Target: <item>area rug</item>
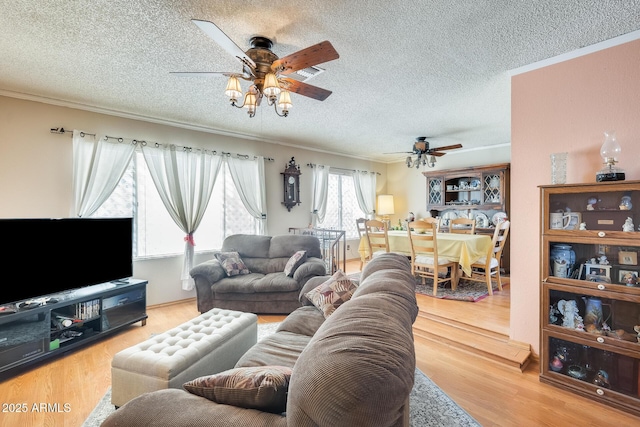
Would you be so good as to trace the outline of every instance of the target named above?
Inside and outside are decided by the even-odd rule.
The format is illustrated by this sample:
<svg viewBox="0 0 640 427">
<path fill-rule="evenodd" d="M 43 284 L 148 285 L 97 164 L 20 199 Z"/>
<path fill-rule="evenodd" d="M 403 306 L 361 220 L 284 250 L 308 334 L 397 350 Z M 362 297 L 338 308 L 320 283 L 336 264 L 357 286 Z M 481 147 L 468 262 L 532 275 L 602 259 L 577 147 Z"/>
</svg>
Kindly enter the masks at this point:
<svg viewBox="0 0 640 427">
<path fill-rule="evenodd" d="M 461 278 L 455 291 L 452 290 L 448 282 L 439 286 L 437 290 L 437 294 L 433 296 L 433 282 L 427 278 L 425 281 L 426 285 L 422 285 L 419 278 L 416 287 L 416 292 L 422 294 L 433 297 L 442 299 L 475 302 L 481 300 L 489 295 L 486 283 L 482 282 L 468 281 Z M 497 281 L 492 281 L 493 292 L 498 292 Z M 503 289 L 505 285 L 503 282 Z"/>
<path fill-rule="evenodd" d="M 416 369 L 414 386 L 410 394 L 410 427 L 477 427 L 481 425 L 448 397 L 443 391 L 418 369 Z M 115 411 L 111 401 L 111 389 L 109 389 L 81 427 L 99 427 L 106 417 Z M 258 340 L 274 332 L 280 323 L 258 324 Z"/>
<path fill-rule="evenodd" d="M 416 293 L 441 299 L 475 302 L 481 300 L 489 295 L 487 287 L 485 283 L 460 279 L 456 290 L 452 291 L 448 282 L 440 285 L 437 290 L 437 294 L 433 296 L 433 282 L 429 279 L 425 279 L 425 285 L 422 284 L 422 278 L 416 278 Z M 349 274 L 348 277 L 358 281 L 360 272 Z M 498 292 L 497 281 L 492 281 L 492 287 L 494 292 Z M 503 283 L 503 288 L 508 285 Z"/>
</svg>

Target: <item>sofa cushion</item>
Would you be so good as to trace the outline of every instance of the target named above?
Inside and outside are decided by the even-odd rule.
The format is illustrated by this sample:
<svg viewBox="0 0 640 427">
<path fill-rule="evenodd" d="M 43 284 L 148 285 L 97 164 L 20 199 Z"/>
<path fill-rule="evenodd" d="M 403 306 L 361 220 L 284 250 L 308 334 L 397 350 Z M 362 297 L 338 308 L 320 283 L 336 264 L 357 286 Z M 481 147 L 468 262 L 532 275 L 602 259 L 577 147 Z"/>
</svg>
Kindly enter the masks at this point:
<svg viewBox="0 0 640 427">
<path fill-rule="evenodd" d="M 269 258 L 269 253 L 272 236 L 239 234 L 235 234 L 227 237 L 223 242 L 221 251 L 237 251 L 242 257 L 263 258 Z M 292 255 L 294 251 L 286 255 L 288 257 Z"/>
<path fill-rule="evenodd" d="M 278 235 L 272 237 L 268 255 L 267 258 L 290 258 L 296 251 L 303 250 L 307 251 L 307 257 L 313 257 L 322 258 L 323 256 L 320 247 L 320 242 L 318 238 L 314 236 L 289 234 L 287 235 Z"/>
<path fill-rule="evenodd" d="M 247 408 L 257 409 L 275 413 L 285 412 L 286 406 L 287 392 L 292 370 L 291 368 L 282 366 L 262 366 L 258 367 L 235 368 L 213 375 L 200 377 L 186 383 L 182 386 L 189 392 L 206 398 L 215 402 L 225 404 Z"/>
<path fill-rule="evenodd" d="M 226 277 L 214 284 L 212 288 L 215 294 L 235 293 L 240 294 L 269 293 L 298 291 L 301 288 L 297 281 L 281 272 L 268 274 L 252 273 L 242 276 Z"/>
<path fill-rule="evenodd" d="M 415 352 L 413 343 L 412 326 L 418 312 L 415 296 L 415 280 L 410 272 L 410 265 L 398 255 L 393 259 L 394 269 L 385 271 L 379 270 L 361 282 L 357 293 L 322 324 L 296 362 L 290 384 L 287 406 L 287 424 L 296 426 L 325 425 L 364 425 L 401 426 L 407 397 L 412 389 L 415 371 Z M 317 375 L 326 371 L 331 375 Z"/>
<path fill-rule="evenodd" d="M 294 253 L 288 261 L 284 269 L 284 274 L 292 278 L 295 271 L 301 264 L 305 262 L 307 258 L 305 250 L 301 250 Z"/>
<path fill-rule="evenodd" d="M 215 254 L 216 259 L 219 261 L 228 276 L 232 276 L 248 274 L 251 273 L 242 260 L 237 252 L 220 252 Z"/>
<path fill-rule="evenodd" d="M 323 312 L 325 318 L 327 318 L 341 305 L 350 299 L 353 293 L 357 288 L 357 284 L 349 279 L 340 269 L 333 276 L 306 294 L 306 296 L 317 308 Z"/>
</svg>

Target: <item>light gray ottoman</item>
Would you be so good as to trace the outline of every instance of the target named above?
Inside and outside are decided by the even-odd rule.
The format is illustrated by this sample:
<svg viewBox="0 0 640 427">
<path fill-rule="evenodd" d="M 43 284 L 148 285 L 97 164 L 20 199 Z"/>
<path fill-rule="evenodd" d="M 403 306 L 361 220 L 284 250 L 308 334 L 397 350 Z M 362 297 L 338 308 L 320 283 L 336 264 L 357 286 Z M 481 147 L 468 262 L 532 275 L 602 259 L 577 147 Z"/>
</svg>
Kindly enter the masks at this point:
<svg viewBox="0 0 640 427">
<path fill-rule="evenodd" d="M 177 327 L 117 353 L 112 360 L 112 396 L 111 401 L 116 407 L 120 407 L 130 400 L 144 393 L 166 388 L 181 388 L 184 383 L 201 376 L 217 373 L 234 367 L 239 358 L 257 342 L 257 315 L 250 313 L 215 308 Z"/>
</svg>

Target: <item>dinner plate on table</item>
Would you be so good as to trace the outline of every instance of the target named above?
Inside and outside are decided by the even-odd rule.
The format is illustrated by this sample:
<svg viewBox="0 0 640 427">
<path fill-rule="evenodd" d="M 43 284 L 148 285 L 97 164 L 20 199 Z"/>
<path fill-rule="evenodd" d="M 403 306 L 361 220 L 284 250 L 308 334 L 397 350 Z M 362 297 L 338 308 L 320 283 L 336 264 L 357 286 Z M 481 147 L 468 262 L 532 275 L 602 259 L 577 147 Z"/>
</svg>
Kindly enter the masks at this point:
<svg viewBox="0 0 640 427">
<path fill-rule="evenodd" d="M 493 225 L 496 226 L 500 223 L 505 221 L 508 217 L 506 213 L 504 212 L 497 212 L 497 213 L 493 215 L 492 220 Z"/>
</svg>

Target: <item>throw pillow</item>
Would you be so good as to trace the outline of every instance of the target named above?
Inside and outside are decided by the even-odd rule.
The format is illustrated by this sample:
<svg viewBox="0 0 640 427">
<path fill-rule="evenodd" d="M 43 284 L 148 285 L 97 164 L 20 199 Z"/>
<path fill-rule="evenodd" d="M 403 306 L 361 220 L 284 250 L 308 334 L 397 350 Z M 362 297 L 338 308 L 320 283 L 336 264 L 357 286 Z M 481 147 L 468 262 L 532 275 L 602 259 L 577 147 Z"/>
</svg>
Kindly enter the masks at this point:
<svg viewBox="0 0 640 427">
<path fill-rule="evenodd" d="M 285 275 L 292 277 L 295 272 L 299 266 L 305 262 L 307 258 L 306 251 L 300 250 L 295 253 L 288 261 L 284 269 Z"/>
<path fill-rule="evenodd" d="M 256 367 L 235 368 L 214 375 L 199 377 L 182 385 L 184 389 L 191 393 L 208 399 L 218 403 L 231 405 L 239 407 L 256 409 L 280 414 L 286 410 L 287 395 L 292 369 L 284 366 L 260 366 Z"/>
<path fill-rule="evenodd" d="M 351 298 L 358 285 L 352 281 L 339 269 L 332 277 L 309 292 L 305 295 L 317 308 L 323 312 L 325 318 L 328 318 L 338 307 Z"/>
<path fill-rule="evenodd" d="M 237 252 L 220 252 L 215 254 L 216 259 L 220 262 L 225 271 L 228 276 L 232 276 L 246 274 L 251 273 L 242 260 Z"/>
</svg>

